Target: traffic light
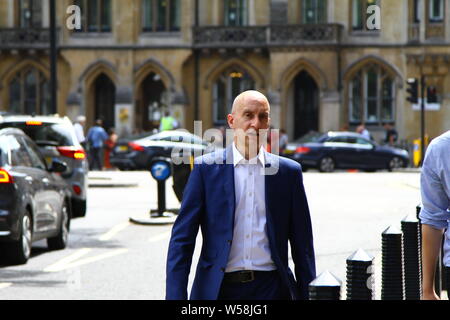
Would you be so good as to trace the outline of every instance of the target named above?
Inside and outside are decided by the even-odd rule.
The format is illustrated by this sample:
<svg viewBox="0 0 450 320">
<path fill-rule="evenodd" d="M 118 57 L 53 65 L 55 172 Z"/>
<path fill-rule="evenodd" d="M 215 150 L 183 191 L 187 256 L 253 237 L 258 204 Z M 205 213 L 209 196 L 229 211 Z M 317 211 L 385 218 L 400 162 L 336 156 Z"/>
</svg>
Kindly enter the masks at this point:
<svg viewBox="0 0 450 320">
<path fill-rule="evenodd" d="M 427 103 L 438 103 L 437 95 L 437 91 L 435 86 L 428 86 L 427 89 Z"/>
<path fill-rule="evenodd" d="M 408 98 L 407 96 L 407 101 L 412 102 L 410 103 L 417 104 L 418 102 L 418 80 L 415 78 L 411 78 L 407 80 L 407 84 L 408 86 L 407 91 L 409 94 Z"/>
</svg>

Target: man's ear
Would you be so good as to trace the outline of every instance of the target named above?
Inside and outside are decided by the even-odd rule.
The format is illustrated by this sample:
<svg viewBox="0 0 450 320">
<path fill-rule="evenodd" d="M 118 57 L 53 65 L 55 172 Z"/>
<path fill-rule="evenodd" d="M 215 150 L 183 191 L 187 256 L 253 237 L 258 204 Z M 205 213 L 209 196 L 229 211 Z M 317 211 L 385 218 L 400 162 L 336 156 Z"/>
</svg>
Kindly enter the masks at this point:
<svg viewBox="0 0 450 320">
<path fill-rule="evenodd" d="M 232 114 L 228 114 L 227 117 L 227 121 L 230 128 L 233 128 L 234 118 Z"/>
</svg>

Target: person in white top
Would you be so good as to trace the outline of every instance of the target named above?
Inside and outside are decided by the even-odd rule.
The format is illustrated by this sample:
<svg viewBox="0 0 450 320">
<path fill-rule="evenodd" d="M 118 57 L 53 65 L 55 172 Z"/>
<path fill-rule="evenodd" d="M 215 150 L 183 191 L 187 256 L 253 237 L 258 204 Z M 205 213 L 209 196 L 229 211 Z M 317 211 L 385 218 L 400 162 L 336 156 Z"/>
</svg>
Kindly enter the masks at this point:
<svg viewBox="0 0 450 320">
<path fill-rule="evenodd" d="M 79 143 L 84 147 L 85 147 L 85 140 L 84 127 L 86 120 L 85 116 L 80 115 L 80 116 L 77 117 L 77 120 L 75 124 L 74 125 L 75 132 Z"/>
</svg>

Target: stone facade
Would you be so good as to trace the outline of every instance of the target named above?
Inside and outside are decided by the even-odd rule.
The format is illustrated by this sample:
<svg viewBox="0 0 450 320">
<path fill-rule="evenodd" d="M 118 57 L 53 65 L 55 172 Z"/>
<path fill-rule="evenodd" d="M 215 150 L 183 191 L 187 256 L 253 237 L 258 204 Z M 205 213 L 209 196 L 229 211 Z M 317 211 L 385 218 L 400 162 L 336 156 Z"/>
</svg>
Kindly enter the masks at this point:
<svg viewBox="0 0 450 320">
<path fill-rule="evenodd" d="M 392 122 L 399 132 L 401 138 L 410 142 L 420 136 L 420 115 L 407 100 L 406 83 L 407 78 L 427 76 L 427 85 L 437 87 L 439 99 L 439 110 L 426 112 L 426 133 L 433 138 L 450 128 L 450 0 L 443 0 L 443 21 L 430 21 L 430 0 L 419 0 L 414 12 L 414 0 L 380 1 L 381 27 L 379 31 L 355 30 L 352 26 L 354 0 L 325 0 L 324 20 L 316 25 L 302 24 L 304 5 L 301 0 L 250 0 L 238 2 L 245 3 L 245 26 L 231 26 L 224 23 L 226 12 L 223 0 L 181 0 L 179 30 L 168 32 L 144 32 L 142 26 L 143 0 L 111 0 L 111 32 L 73 32 L 66 27 L 67 9 L 75 1 L 69 0 L 57 0 L 58 48 L 58 113 L 67 115 L 72 119 L 81 114 L 86 115 L 89 127 L 105 108 L 109 108 L 110 122 L 122 135 L 155 127 L 158 110 L 169 109 L 182 126 L 192 131 L 194 120 L 202 120 L 204 129 L 224 124 L 218 120 L 220 90 L 233 90 L 234 80 L 223 79 L 225 72 L 248 75 L 254 88 L 266 94 L 271 102 L 273 126 L 286 129 L 290 137 L 296 138 L 308 128 L 320 131 L 338 130 L 346 126 L 352 131 L 359 122 L 364 122 L 377 141 L 383 138 L 382 115 L 369 115 L 371 109 L 362 108 L 368 118 L 351 119 L 353 83 L 354 79 L 364 70 L 376 70 L 380 79 L 377 83 L 382 101 L 376 102 L 381 110 L 387 102 L 393 109 Z M 48 39 L 43 36 L 41 41 L 18 40 L 8 35 L 19 26 L 18 0 L 5 0 L 0 2 L 0 108 L 6 111 L 10 109 L 11 81 L 22 68 L 37 68 L 46 78 L 50 77 Z M 49 0 L 42 0 L 41 33 L 49 32 Z M 370 88 L 361 102 L 370 105 Z M 382 88 L 384 76 L 390 79 L 389 89 Z M 392 89 L 388 99 L 383 95 Z"/>
</svg>

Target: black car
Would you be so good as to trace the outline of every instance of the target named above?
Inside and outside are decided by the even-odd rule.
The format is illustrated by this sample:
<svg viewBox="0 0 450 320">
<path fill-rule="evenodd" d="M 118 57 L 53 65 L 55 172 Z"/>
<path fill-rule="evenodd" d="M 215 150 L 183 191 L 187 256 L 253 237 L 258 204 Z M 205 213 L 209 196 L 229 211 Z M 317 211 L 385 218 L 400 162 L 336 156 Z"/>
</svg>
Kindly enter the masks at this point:
<svg viewBox="0 0 450 320">
<path fill-rule="evenodd" d="M 153 158 L 160 157 L 171 158 L 174 148 L 181 149 L 186 152 L 203 154 L 211 151 L 213 146 L 199 137 L 184 130 L 172 130 L 168 131 L 164 131 L 135 139 L 123 139 L 119 140 L 110 155 L 110 163 L 121 170 L 149 170 Z"/>
<path fill-rule="evenodd" d="M 39 150 L 42 154 L 48 166 L 50 166 L 54 158 L 58 159 L 67 165 L 66 171 L 61 174 L 71 189 L 72 218 L 85 217 L 87 208 L 88 164 L 86 154 L 83 148 L 77 140 L 74 127 L 69 118 L 55 115 L 49 116 L 13 115 L 5 115 L 0 118 L 0 129 L 7 128 L 16 128 L 20 129 L 38 145 Z"/>
<path fill-rule="evenodd" d="M 0 257 L 6 257 L 14 264 L 25 264 L 30 256 L 32 242 L 46 238 L 49 249 L 58 250 L 66 247 L 70 225 L 70 190 L 60 174 L 67 169 L 66 164 L 57 159 L 53 160 L 52 165 L 48 167 L 36 144 L 19 129 L 0 129 Z"/>
<path fill-rule="evenodd" d="M 315 168 L 322 172 L 331 172 L 337 169 L 359 169 L 367 171 L 373 171 L 386 169 L 390 171 L 407 166 L 409 162 L 409 155 L 407 151 L 402 149 L 386 146 L 382 146 L 372 141 L 368 140 L 359 134 L 351 132 L 329 132 L 325 134 L 311 133 L 305 136 L 293 143 L 288 144 L 282 155 L 292 159 L 300 163 L 304 169 Z"/>
</svg>

